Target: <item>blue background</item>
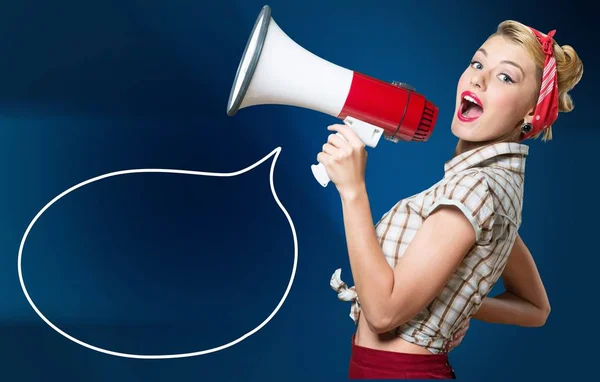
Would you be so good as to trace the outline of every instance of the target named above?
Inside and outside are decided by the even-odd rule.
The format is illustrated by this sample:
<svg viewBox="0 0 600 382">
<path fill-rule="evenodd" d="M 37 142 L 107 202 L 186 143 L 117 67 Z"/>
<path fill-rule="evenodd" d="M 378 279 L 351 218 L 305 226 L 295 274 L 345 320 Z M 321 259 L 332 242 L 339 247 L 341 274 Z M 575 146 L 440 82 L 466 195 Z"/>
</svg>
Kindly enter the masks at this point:
<svg viewBox="0 0 600 382">
<path fill-rule="evenodd" d="M 542 6 L 523 1 L 467 2 L 331 1 L 241 1 L 213 2 L 163 0 L 41 1 L 3 2 L 0 9 L 0 172 L 0 380 L 31 381 L 50 379 L 73 381 L 346 380 L 353 323 L 348 316 L 350 304 L 338 301 L 328 282 L 333 271 L 341 266 L 343 280 L 351 283 L 339 197 L 334 187 L 321 188 L 309 170 L 328 135 L 326 126 L 339 120 L 310 110 L 274 105 L 241 109 L 235 117 L 226 116 L 226 105 L 233 77 L 252 26 L 263 4 L 270 4 L 275 21 L 296 42 L 322 58 L 383 80 L 408 82 L 440 107 L 440 116 L 432 137 L 425 143 L 384 142 L 370 151 L 366 175 L 374 221 L 399 200 L 427 188 L 443 176 L 443 163 L 451 157 L 457 140 L 450 132 L 457 80 L 476 50 L 503 19 L 516 19 L 544 31 L 557 28 L 557 42 L 574 46 L 587 68 L 582 81 L 572 92 L 576 106 L 572 113 L 559 115 L 552 142 L 529 141 L 522 236 L 533 253 L 554 309 L 544 327 L 532 329 L 473 321 L 464 342 L 449 355 L 459 379 L 476 381 L 576 379 L 595 372 L 596 343 L 600 340 L 594 320 L 597 259 L 596 231 L 598 212 L 595 189 L 599 130 L 595 116 L 598 55 L 591 12 L 575 4 L 548 1 Z M 17 255 L 22 236 L 37 212 L 59 193 L 87 179 L 113 171 L 137 168 L 165 168 L 218 172 L 240 171 L 278 147 L 282 147 L 274 178 L 278 195 L 294 221 L 299 241 L 299 259 L 295 282 L 281 310 L 263 329 L 231 348 L 198 357 L 169 360 L 139 360 L 114 357 L 81 347 L 56 333 L 36 315 L 22 293 L 17 274 Z M 253 171 L 234 178 L 157 174 L 127 175 L 94 183 L 61 199 L 40 218 L 29 235 L 23 257 L 24 276 L 30 295 L 43 313 L 66 332 L 95 345 L 122 352 L 146 354 L 194 352 L 225 344 L 253 329 L 272 312 L 286 289 L 293 263 L 293 242 L 288 222 L 271 197 L 269 185 L 270 160 Z"/>
</svg>

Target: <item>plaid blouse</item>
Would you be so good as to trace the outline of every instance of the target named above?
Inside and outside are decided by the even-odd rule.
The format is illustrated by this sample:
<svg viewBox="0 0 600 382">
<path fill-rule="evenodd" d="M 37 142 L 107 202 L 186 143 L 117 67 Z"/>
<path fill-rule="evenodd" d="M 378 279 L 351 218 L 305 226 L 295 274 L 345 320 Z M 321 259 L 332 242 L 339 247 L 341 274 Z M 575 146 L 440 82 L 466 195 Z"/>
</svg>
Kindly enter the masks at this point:
<svg viewBox="0 0 600 382">
<path fill-rule="evenodd" d="M 470 221 L 476 233 L 476 241 L 440 294 L 412 319 L 391 331 L 396 335 L 410 342 L 424 347 L 433 353 L 444 353 L 446 344 L 462 323 L 473 315 L 501 275 L 516 238 L 521 222 L 523 199 L 525 159 L 528 154 L 528 146 L 514 142 L 492 144 L 471 150 L 456 156 L 444 164 L 444 178 L 420 193 L 400 201 L 384 214 L 375 227 L 383 253 L 389 265 L 393 268 L 405 251 L 423 222 L 440 205 L 452 205 L 460 209 Z M 350 316 L 357 324 L 360 312 L 360 303 L 354 287 L 350 288 L 340 279 L 341 269 L 336 269 L 329 284 L 338 294 L 339 300 L 352 301 Z"/>
</svg>

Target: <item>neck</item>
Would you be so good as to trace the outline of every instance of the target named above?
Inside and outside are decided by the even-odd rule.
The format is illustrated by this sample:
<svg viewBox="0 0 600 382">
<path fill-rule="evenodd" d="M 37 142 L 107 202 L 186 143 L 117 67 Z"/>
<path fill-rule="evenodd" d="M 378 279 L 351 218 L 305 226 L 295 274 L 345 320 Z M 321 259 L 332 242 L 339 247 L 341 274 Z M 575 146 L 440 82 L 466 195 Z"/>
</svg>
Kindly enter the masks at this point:
<svg viewBox="0 0 600 382">
<path fill-rule="evenodd" d="M 455 149 L 454 156 L 457 156 L 474 149 L 498 143 L 506 142 L 510 142 L 519 143 L 519 141 L 514 139 L 499 139 L 484 141 L 476 142 L 459 139 L 457 145 Z"/>
<path fill-rule="evenodd" d="M 491 140 L 483 141 L 470 141 L 459 138 L 457 145 L 455 149 L 454 156 L 458 156 L 465 152 L 481 147 L 504 142 L 510 142 L 519 143 L 521 138 L 521 133 L 516 127 L 512 134 L 504 135 Z"/>
</svg>

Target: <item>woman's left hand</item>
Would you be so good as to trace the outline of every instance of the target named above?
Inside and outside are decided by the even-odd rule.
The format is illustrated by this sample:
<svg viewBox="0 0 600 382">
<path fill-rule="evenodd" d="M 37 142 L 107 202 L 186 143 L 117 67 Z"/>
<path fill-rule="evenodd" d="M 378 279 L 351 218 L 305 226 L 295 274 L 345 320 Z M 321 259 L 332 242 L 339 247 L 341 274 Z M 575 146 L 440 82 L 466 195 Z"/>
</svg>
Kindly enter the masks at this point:
<svg viewBox="0 0 600 382">
<path fill-rule="evenodd" d="M 447 344 L 446 351 L 449 352 L 457 347 L 463 340 L 469 328 L 470 324 L 470 319 L 468 319 L 459 329 L 453 336 L 451 341 Z"/>
<path fill-rule="evenodd" d="M 344 124 L 335 124 L 328 126 L 328 130 L 337 132 L 342 135 L 332 134 L 328 137 L 328 142 L 323 145 L 322 151 L 317 156 L 317 161 L 324 165 L 331 181 L 335 184 L 338 191 L 342 197 L 350 197 L 355 195 L 365 189 L 365 170 L 367 158 L 367 152 L 365 149 L 365 145 L 351 128 Z"/>
</svg>

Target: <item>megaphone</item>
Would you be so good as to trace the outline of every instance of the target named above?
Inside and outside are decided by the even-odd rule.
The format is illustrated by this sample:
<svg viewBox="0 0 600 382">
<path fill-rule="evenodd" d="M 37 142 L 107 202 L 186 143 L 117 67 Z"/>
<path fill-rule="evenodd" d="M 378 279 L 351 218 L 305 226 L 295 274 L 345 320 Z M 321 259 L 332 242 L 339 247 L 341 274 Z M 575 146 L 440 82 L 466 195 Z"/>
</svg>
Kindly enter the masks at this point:
<svg viewBox="0 0 600 382">
<path fill-rule="evenodd" d="M 305 108 L 321 112 L 344 120 L 356 133 L 367 146 L 375 148 L 382 136 L 387 140 L 396 143 L 400 141 L 427 141 L 433 130 L 437 120 L 438 108 L 408 84 L 393 81 L 389 83 L 337 65 L 315 55 L 302 47 L 286 35 L 272 18 L 270 6 L 265 5 L 256 20 L 240 61 L 230 93 L 226 113 L 232 117 L 240 109 L 255 105 L 278 104 Z M 324 166 L 320 163 L 312 166 L 313 175 L 324 188 L 330 180 Z"/>
</svg>

